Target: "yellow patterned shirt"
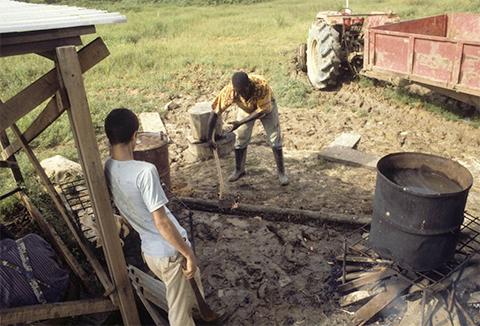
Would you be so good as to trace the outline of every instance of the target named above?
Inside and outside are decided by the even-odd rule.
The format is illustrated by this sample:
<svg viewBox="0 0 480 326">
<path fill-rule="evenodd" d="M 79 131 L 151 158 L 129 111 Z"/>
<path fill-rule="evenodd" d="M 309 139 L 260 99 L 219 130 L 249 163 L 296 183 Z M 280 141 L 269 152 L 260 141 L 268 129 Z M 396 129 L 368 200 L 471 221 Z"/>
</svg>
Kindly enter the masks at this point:
<svg viewBox="0 0 480 326">
<path fill-rule="evenodd" d="M 231 82 L 223 88 L 217 96 L 212 104 L 213 111 L 220 115 L 222 113 L 233 104 L 237 105 L 245 112 L 250 114 L 254 112 L 270 113 L 272 109 L 273 92 L 271 88 L 263 77 L 258 75 L 249 75 L 249 79 L 253 84 L 255 89 L 252 97 L 247 101 L 237 93 L 235 91 Z"/>
</svg>

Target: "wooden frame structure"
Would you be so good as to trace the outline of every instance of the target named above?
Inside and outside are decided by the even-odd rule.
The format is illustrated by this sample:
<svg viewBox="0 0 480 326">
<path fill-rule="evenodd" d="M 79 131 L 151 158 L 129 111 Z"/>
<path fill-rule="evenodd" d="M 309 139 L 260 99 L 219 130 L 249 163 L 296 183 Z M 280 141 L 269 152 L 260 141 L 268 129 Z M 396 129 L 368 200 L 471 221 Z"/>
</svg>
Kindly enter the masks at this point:
<svg viewBox="0 0 480 326">
<path fill-rule="evenodd" d="M 23 188 L 24 180 L 16 161 L 15 155 L 20 149 L 25 152 L 57 209 L 94 271 L 105 291 L 103 298 L 31 306 L 0 310 L 0 319 L 3 324 L 15 324 L 40 320 L 118 310 L 120 310 L 125 325 L 139 325 L 140 323 L 126 264 L 117 232 L 111 205 L 87 100 L 82 74 L 97 64 L 109 55 L 109 51 L 100 37 L 77 51 L 75 46 L 82 44 L 81 35 L 95 33 L 95 25 L 81 25 L 15 32 L 0 32 L 0 57 L 34 53 L 54 61 L 55 67 L 5 102 L 0 101 L 0 168 L 9 168 L 17 184 L 16 188 L 0 197 L 0 199 L 15 194 L 27 209 L 32 219 L 36 221 L 53 246 L 73 272 L 88 289 L 89 283 L 86 273 L 56 232 L 28 197 Z M 87 181 L 87 185 L 97 221 L 108 270 L 107 272 L 73 225 L 73 220 L 39 162 L 29 143 L 64 113 L 68 115 L 83 172 Z M 15 122 L 49 99 L 48 103 L 28 128 L 21 132 Z M 6 132 L 9 127 L 16 139 L 11 142 Z"/>
</svg>

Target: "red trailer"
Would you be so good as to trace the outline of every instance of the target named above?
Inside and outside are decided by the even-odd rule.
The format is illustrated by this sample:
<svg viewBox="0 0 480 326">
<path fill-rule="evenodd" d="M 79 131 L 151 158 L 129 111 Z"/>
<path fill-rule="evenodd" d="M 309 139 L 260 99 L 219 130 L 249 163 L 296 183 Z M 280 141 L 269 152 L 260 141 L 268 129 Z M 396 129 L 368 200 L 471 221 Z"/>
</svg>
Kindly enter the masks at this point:
<svg viewBox="0 0 480 326">
<path fill-rule="evenodd" d="M 396 78 L 403 79 L 417 83 L 444 94 L 480 108 L 480 14 L 462 13 L 452 13 L 442 15 L 369 28 L 365 37 L 363 74 L 369 77 L 390 81 Z"/>
</svg>

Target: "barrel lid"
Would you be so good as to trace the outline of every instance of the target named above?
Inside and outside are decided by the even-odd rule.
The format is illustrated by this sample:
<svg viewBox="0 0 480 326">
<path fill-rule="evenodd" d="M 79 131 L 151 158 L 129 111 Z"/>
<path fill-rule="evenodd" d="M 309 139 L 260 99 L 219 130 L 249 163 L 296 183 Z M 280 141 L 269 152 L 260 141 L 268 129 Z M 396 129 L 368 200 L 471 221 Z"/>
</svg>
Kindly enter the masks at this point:
<svg viewBox="0 0 480 326">
<path fill-rule="evenodd" d="M 137 139 L 135 147 L 135 151 L 145 151 L 155 149 L 164 146 L 168 144 L 167 140 L 158 132 L 139 132 L 137 135 Z"/>
</svg>

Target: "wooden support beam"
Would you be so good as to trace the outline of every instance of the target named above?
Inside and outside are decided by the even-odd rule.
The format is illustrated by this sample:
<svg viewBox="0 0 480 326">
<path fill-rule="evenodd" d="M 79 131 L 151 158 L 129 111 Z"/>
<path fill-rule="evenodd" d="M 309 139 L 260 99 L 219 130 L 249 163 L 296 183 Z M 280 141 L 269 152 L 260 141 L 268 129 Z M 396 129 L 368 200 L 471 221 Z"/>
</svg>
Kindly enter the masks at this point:
<svg viewBox="0 0 480 326">
<path fill-rule="evenodd" d="M 65 108 L 58 106 L 56 96 L 54 96 L 48 103 L 44 109 L 26 130 L 23 135 L 28 144 L 33 140 L 39 135 L 49 126 L 60 117 L 65 110 Z M 7 159 L 17 152 L 22 148 L 20 142 L 17 140 L 4 149 L 4 153 L 3 156 L 7 158 Z"/>
<path fill-rule="evenodd" d="M 40 52 L 48 51 L 60 46 L 71 45 L 76 45 L 74 46 L 82 45 L 82 42 L 80 36 L 73 36 L 64 38 L 33 42 L 8 45 L 1 44 L 3 45 L 0 48 L 0 57 L 2 57 Z"/>
<path fill-rule="evenodd" d="M 70 268 L 82 283 L 86 291 L 88 292 L 92 286 L 88 280 L 88 276 L 84 270 L 60 237 L 56 231 L 43 216 L 39 210 L 31 201 L 25 193 L 20 192 L 19 197 L 32 218 L 47 237 L 49 241 L 55 249 L 57 253 L 59 253 Z"/>
<path fill-rule="evenodd" d="M 18 187 L 4 194 L 0 195 L 0 200 L 2 200 L 11 196 L 22 190 L 22 188 Z"/>
<path fill-rule="evenodd" d="M 42 320 L 60 318 L 76 316 L 90 314 L 113 311 L 118 309 L 110 300 L 102 298 L 96 299 L 89 299 L 73 301 L 69 301 L 58 303 L 54 303 L 39 305 L 35 305 L 4 309 L 0 310 L 0 319 L 3 325 L 9 325 L 22 323 L 28 323 Z"/>
<path fill-rule="evenodd" d="M 317 225 L 323 223 L 331 223 L 342 224 L 361 225 L 370 224 L 371 218 L 367 216 L 344 215 L 319 211 L 285 208 L 266 206 L 243 204 L 239 204 L 234 208 L 219 208 L 219 201 L 184 197 L 178 199 L 190 208 L 196 210 L 215 212 L 226 214 L 246 216 L 260 216 L 266 219 L 276 221 L 290 222 L 302 224 L 312 224 Z"/>
<path fill-rule="evenodd" d="M 52 184 L 34 153 L 27 143 L 18 127 L 14 123 L 11 128 L 13 132 L 19 141 L 27 156 L 33 166 L 46 190 L 53 202 L 56 208 L 64 220 L 79 246 L 94 269 L 98 278 L 104 287 L 106 292 L 109 293 L 115 288 L 98 259 L 88 246 L 84 242 L 78 231 L 72 221 L 60 197 Z"/>
<path fill-rule="evenodd" d="M 56 48 L 58 65 L 70 106 L 68 111 L 74 137 L 90 195 L 102 238 L 103 250 L 118 293 L 120 309 L 124 323 L 128 325 L 138 325 L 140 322 L 127 272 L 126 264 L 117 230 L 110 199 L 101 161 L 87 100 L 82 74 L 81 61 L 74 47 L 73 46 Z"/>
<path fill-rule="evenodd" d="M 83 26 L 67 28 L 46 30 L 38 31 L 27 32 L 9 33 L 0 34 L 0 44 L 5 45 L 10 45 L 43 41 L 73 37 L 81 35 L 89 34 L 93 34 L 96 30 L 94 25 L 89 26 Z"/>
<path fill-rule="evenodd" d="M 31 84 L 0 106 L 0 131 L 3 131 L 11 125 L 17 120 L 35 108 L 54 94 L 58 90 L 59 86 L 56 69 L 54 68 Z M 109 55 L 109 51 L 101 38 L 98 38 L 93 41 L 81 49 L 78 54 L 82 72 L 86 72 Z"/>
<path fill-rule="evenodd" d="M 14 166 L 18 166 L 18 164 L 17 163 L 12 161 L 0 160 L 0 168 L 10 168 Z"/>
<path fill-rule="evenodd" d="M 17 187 L 21 188 L 24 184 L 24 180 L 16 159 L 15 156 L 7 157 L 2 154 L 1 157 L 6 160 L 9 159 L 9 161 L 15 163 L 16 165 L 10 167 L 12 175 L 15 181 L 16 181 Z M 5 131 L 0 131 L 0 147 L 3 149 L 9 147 L 10 143 L 9 139 Z M 0 99 L 0 107 L 2 103 Z"/>
</svg>

